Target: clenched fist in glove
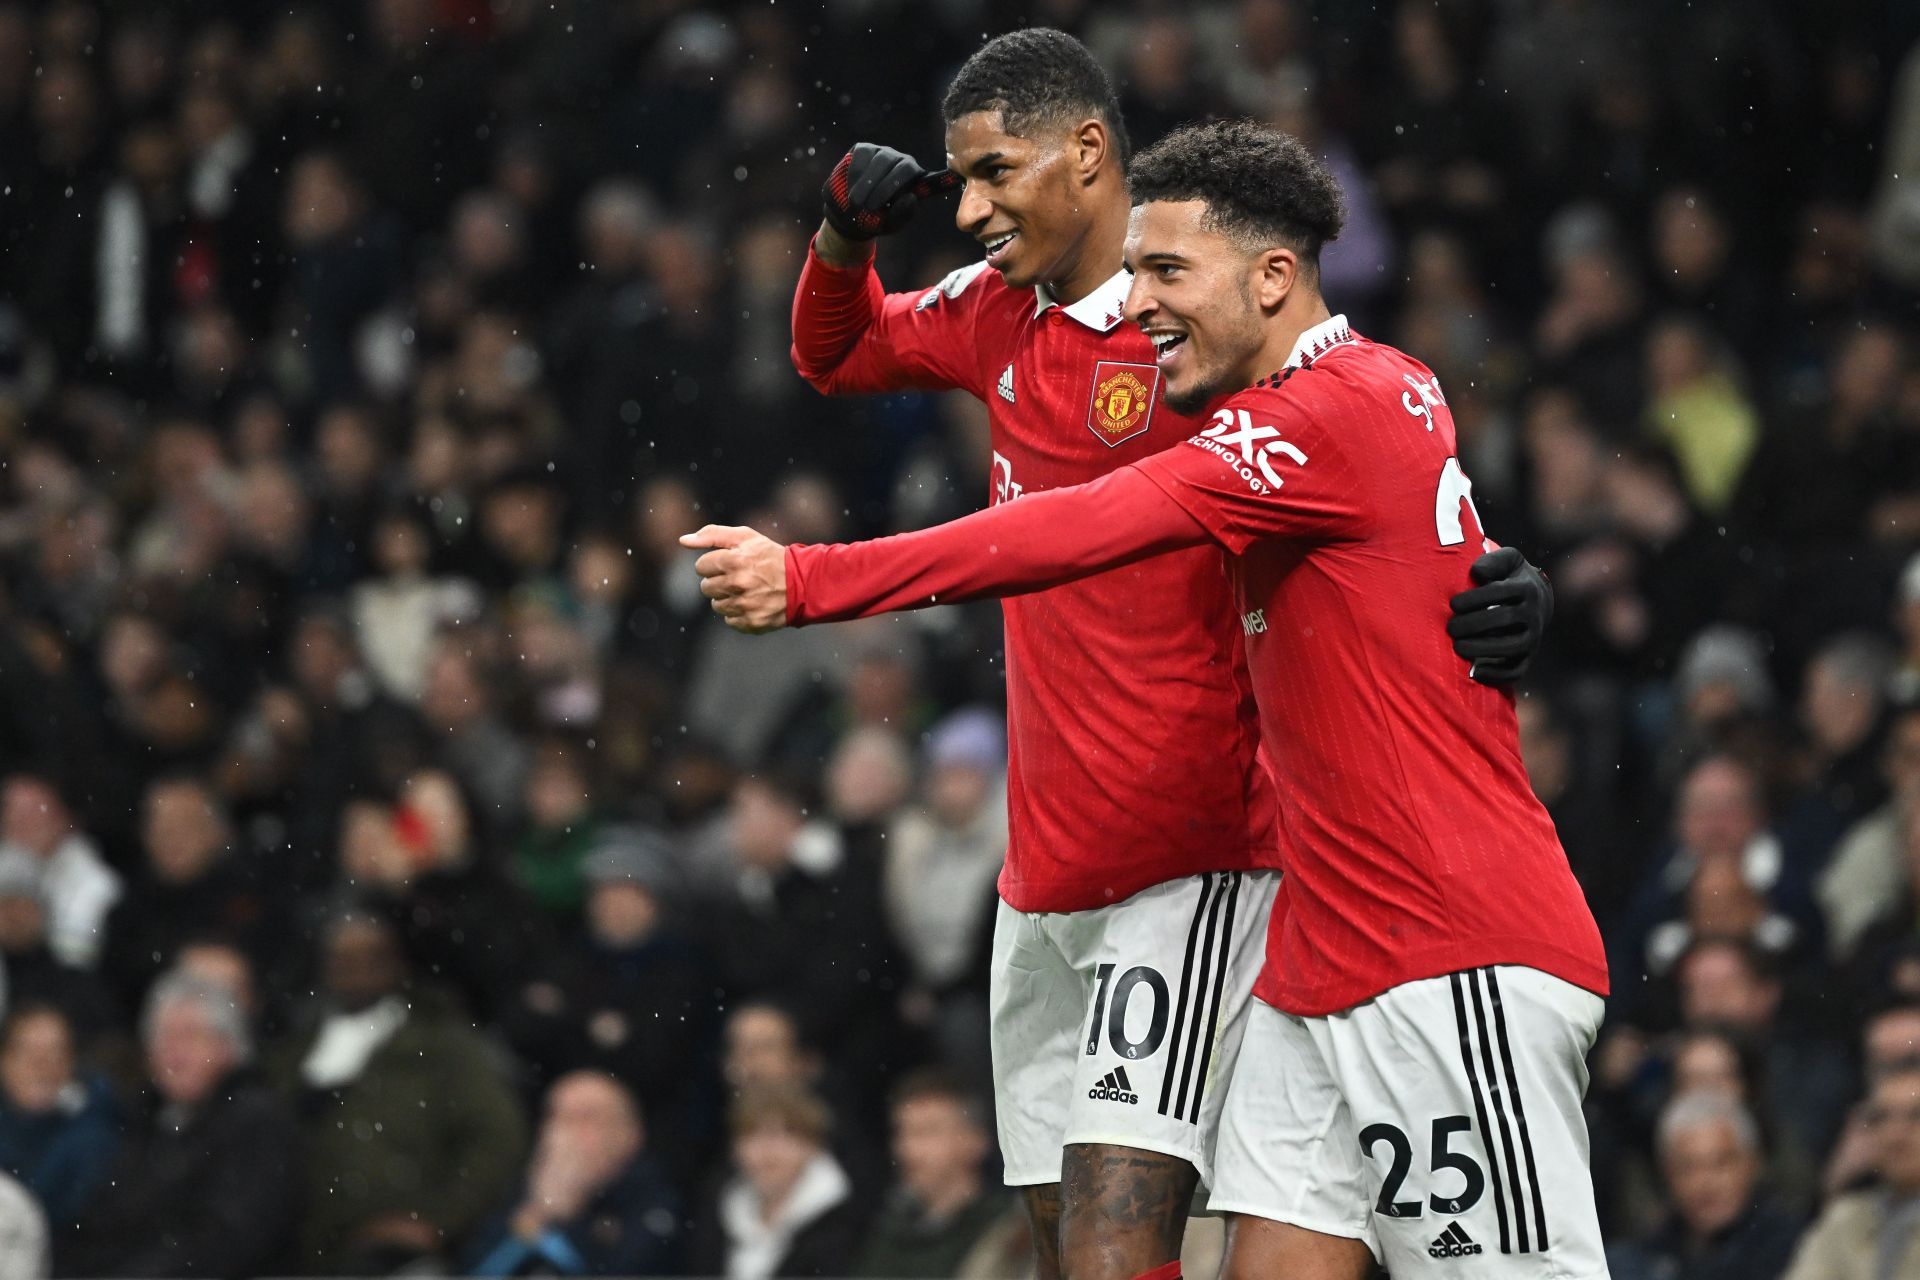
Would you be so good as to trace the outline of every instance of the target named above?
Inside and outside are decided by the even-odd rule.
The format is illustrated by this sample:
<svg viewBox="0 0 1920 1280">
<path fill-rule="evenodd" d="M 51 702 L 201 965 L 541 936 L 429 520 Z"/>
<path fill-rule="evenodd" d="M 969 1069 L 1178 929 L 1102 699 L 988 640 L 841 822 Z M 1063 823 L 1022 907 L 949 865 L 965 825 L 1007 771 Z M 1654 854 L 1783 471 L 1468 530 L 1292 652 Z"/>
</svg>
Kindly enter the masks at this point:
<svg viewBox="0 0 1920 1280">
<path fill-rule="evenodd" d="M 864 142 L 855 145 L 836 165 L 823 187 L 824 218 L 830 227 L 847 241 L 862 242 L 897 231 L 907 223 L 920 199 L 960 187 L 964 180 L 950 169 L 927 171 L 913 157 L 891 148 Z"/>
</svg>

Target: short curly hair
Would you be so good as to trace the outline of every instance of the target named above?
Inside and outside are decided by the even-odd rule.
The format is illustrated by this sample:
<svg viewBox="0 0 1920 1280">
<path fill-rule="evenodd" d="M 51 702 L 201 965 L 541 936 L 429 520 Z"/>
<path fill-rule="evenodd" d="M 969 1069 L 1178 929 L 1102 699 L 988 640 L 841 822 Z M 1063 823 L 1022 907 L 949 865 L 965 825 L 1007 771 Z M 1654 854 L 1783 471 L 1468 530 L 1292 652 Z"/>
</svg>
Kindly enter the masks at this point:
<svg viewBox="0 0 1920 1280">
<path fill-rule="evenodd" d="M 1090 115 L 1099 117 L 1106 125 L 1120 163 L 1124 165 L 1132 152 L 1116 93 L 1104 69 L 1085 46 L 1070 34 L 1051 28 L 1030 28 L 1009 32 L 990 41 L 972 55 L 956 74 L 943 99 L 942 112 L 946 125 L 976 111 L 1000 110 L 1006 132 L 1025 137 L 1038 125 L 1073 123 Z"/>
<path fill-rule="evenodd" d="M 1284 243 L 1316 268 L 1321 247 L 1338 236 L 1345 219 L 1344 197 L 1335 178 L 1304 144 L 1288 134 L 1251 121 L 1237 120 L 1190 125 L 1177 129 L 1139 155 L 1127 172 L 1131 199 L 1136 206 L 1152 201 L 1204 201 L 1208 208 L 1206 224 L 1256 249 Z"/>
</svg>

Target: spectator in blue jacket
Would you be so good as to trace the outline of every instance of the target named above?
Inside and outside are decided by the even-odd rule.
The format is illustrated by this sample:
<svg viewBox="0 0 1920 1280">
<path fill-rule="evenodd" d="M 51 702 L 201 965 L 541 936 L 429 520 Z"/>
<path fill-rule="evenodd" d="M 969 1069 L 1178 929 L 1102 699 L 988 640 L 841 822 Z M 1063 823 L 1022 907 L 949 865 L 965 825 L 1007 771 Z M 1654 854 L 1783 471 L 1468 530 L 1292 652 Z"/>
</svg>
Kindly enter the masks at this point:
<svg viewBox="0 0 1920 1280">
<path fill-rule="evenodd" d="M 0 1167 L 20 1180 L 39 1201 L 54 1232 L 73 1226 L 114 1160 L 119 1146 L 116 1107 L 104 1080 L 84 1078 L 78 1071 L 73 1030 L 65 1013 L 50 1005 L 25 1005 L 14 1010 L 0 1030 Z"/>
<path fill-rule="evenodd" d="M 471 1271 L 474 1276 L 559 1275 L 620 1276 L 673 1274 L 680 1254 L 681 1218 L 678 1201 L 663 1172 L 647 1152 L 643 1120 L 631 1092 L 611 1075 L 580 1070 L 558 1079 L 548 1092 L 543 1124 L 521 1189 L 513 1207 L 480 1233 Z"/>
</svg>

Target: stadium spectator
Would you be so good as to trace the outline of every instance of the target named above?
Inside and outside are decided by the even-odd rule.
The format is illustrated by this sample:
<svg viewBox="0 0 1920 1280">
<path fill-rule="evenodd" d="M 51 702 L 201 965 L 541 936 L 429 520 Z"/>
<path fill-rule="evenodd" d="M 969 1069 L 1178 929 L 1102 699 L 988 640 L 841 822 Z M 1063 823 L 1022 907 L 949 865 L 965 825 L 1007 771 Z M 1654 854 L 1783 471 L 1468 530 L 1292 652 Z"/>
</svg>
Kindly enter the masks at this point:
<svg viewBox="0 0 1920 1280">
<path fill-rule="evenodd" d="M 157 981 L 146 1003 L 142 1026 L 152 1090 L 127 1136 L 124 1152 L 76 1230 L 55 1247 L 61 1275 L 245 1275 L 266 1273 L 285 1265 L 298 1208 L 302 1153 L 295 1122 L 278 1100 L 251 1076 L 252 1039 L 229 992 L 177 973 Z"/>
<path fill-rule="evenodd" d="M 474 798 L 485 827 L 498 835 L 516 831 L 523 813 L 524 786 L 532 755 L 527 743 L 507 726 L 495 707 L 495 687 L 481 655 L 469 640 L 449 633 L 437 642 L 428 663 L 420 710 L 434 743 L 434 760 L 454 775 Z"/>
<path fill-rule="evenodd" d="M 1843 1280 L 1905 1274 L 1920 1270 L 1920 1235 L 1913 1230 L 1914 1197 L 1920 1196 L 1920 1070 L 1908 1063 L 1884 1073 L 1872 1084 L 1867 1112 L 1874 1136 L 1875 1169 L 1882 1182 L 1878 1187 L 1845 1195 L 1833 1201 L 1808 1231 L 1786 1275 L 1786 1280 Z"/>
<path fill-rule="evenodd" d="M 342 851 L 343 886 L 349 899 L 388 916 L 401 936 L 411 968 L 447 988 L 475 1017 L 492 1019 L 529 953 L 541 939 L 540 923 L 511 886 L 502 882 L 476 831 L 472 807 L 457 781 L 445 771 L 426 767 L 408 774 L 393 806 L 364 801 L 351 804 Z"/>
<path fill-rule="evenodd" d="M 732 1105 L 729 1125 L 732 1137 L 730 1170 L 713 1197 L 697 1212 L 689 1260 L 696 1274 L 724 1275 L 744 1280 L 847 1274 L 859 1243 L 862 1221 L 847 1174 L 826 1147 L 832 1118 L 823 1103 L 812 1094 L 792 1085 L 766 1085 L 744 1090 Z"/>
<path fill-rule="evenodd" d="M 376 571 L 353 586 L 351 606 L 358 644 L 383 693 L 410 706 L 419 703 L 434 639 L 439 629 L 479 614 L 482 602 L 474 585 L 461 578 L 433 574 L 434 544 L 425 513 L 411 506 L 394 506 L 377 515 L 371 530 L 371 562 Z"/>
<path fill-rule="evenodd" d="M 732 879 L 714 905 L 713 936 L 733 997 L 775 1000 L 804 1014 L 811 1038 L 843 1046 L 842 1060 L 866 1082 L 897 1052 L 889 1002 L 895 963 L 879 904 L 878 868 L 855 859 L 838 828 L 810 818 L 794 783 L 769 774 L 744 779 L 734 788 L 727 826 Z M 753 948 L 726 947 L 725 938 L 756 937 Z"/>
<path fill-rule="evenodd" d="M 680 887 L 670 850 L 656 834 L 634 828 L 607 828 L 580 867 L 587 889 L 584 931 L 577 941 L 570 932 L 540 952 L 501 1014 L 502 1028 L 540 1080 L 555 1080 L 575 1066 L 602 1071 L 633 1092 L 638 1106 L 650 1118 L 648 1146 L 677 1177 L 701 1172 L 704 1149 L 717 1132 L 716 1027 L 706 957 L 673 921 Z"/>
<path fill-rule="evenodd" d="M 158 777 L 146 790 L 142 819 L 143 868 L 132 893 L 117 906 L 108 923 L 108 944 L 102 963 L 103 972 L 128 1004 L 136 1004 L 154 977 L 173 963 L 179 947 L 189 939 L 210 931 L 224 932 L 260 948 L 276 933 L 273 898 L 235 851 L 233 829 L 212 785 L 200 775 L 181 774 Z"/>
<path fill-rule="evenodd" d="M 613 1077 L 591 1071 L 576 1071 L 556 1080 L 548 1091 L 545 1114 L 521 1190 L 503 1220 L 478 1234 L 468 1275 L 487 1276 L 558 1273 L 570 1275 L 639 1276 L 676 1274 L 682 1243 L 682 1215 L 677 1196 L 647 1148 L 645 1125 L 633 1095 Z"/>
<path fill-rule="evenodd" d="M 49 913 L 48 930 L 49 947 L 62 962 L 91 969 L 97 962 L 106 939 L 107 916 L 122 894 L 122 878 L 107 865 L 95 843 L 78 828 L 59 791 L 46 779 L 26 773 L 8 778 L 0 795 L 0 860 L 23 860 L 38 873 Z"/>
<path fill-rule="evenodd" d="M 1028 1229 L 1011 1195 L 988 1179 L 992 1140 L 979 1113 L 980 1103 L 953 1078 L 934 1068 L 904 1076 L 892 1097 L 893 1159 L 899 1176 L 867 1235 L 851 1275 L 879 1277 L 974 1278 L 1015 1274 L 1027 1266 Z"/>
<path fill-rule="evenodd" d="M 900 815 L 888 833 L 882 881 L 888 920 L 911 968 L 908 1014 L 929 1025 L 945 1060 L 958 1069 L 984 1072 L 988 1064 L 979 1056 L 986 1016 L 984 977 L 996 883 L 1006 853 L 1005 732 L 1000 716 L 977 708 L 955 711 L 934 726 L 926 741 L 920 803 Z"/>
<path fill-rule="evenodd" d="M 1801 1225 L 1795 1216 L 1773 1201 L 1761 1185 L 1765 1159 L 1758 1125 L 1742 1104 L 1712 1091 L 1683 1092 L 1662 1114 L 1657 1134 L 1660 1164 L 1676 1208 L 1671 1220 L 1646 1241 L 1611 1253 L 1610 1268 L 1618 1280 L 1656 1280 L 1684 1276 L 1692 1280 L 1777 1280 L 1790 1259 Z"/>
<path fill-rule="evenodd" d="M 1883 1075 L 1920 1061 L 1920 1007 L 1904 1000 L 1896 1000 L 1868 1014 L 1861 1032 L 1861 1066 L 1869 1086 Z M 1874 1177 L 1877 1138 L 1868 1098 L 1861 1101 L 1849 1113 L 1845 1127 L 1830 1153 L 1822 1186 L 1831 1197 L 1869 1185 Z"/>
<path fill-rule="evenodd" d="M 512 864 L 518 884 L 540 908 L 562 921 L 578 913 L 586 893 L 580 865 L 599 839 L 600 827 L 593 788 L 583 752 L 556 743 L 541 753 L 526 777 L 524 807 L 527 818 L 526 831 L 512 853 Z"/>
<path fill-rule="evenodd" d="M 1675 807 L 1673 848 L 1642 882 L 1618 937 L 1615 971 L 1665 981 L 1689 946 L 1704 938 L 1729 938 L 1748 942 L 1777 957 L 1806 951 L 1812 910 L 1806 870 L 1790 862 L 1779 839 L 1769 830 L 1759 781 L 1747 766 L 1727 756 L 1705 758 L 1687 773 Z"/>
<path fill-rule="evenodd" d="M 884 838 L 883 830 L 910 795 L 914 778 L 914 759 L 895 731 L 875 725 L 864 725 L 849 732 L 836 745 L 826 762 L 823 788 L 827 813 L 840 827 L 844 838 L 869 846 L 869 856 L 879 857 L 879 851 L 870 847 Z"/>
<path fill-rule="evenodd" d="M 336 915 L 322 935 L 318 1021 L 279 1046 L 270 1069 L 277 1084 L 299 1104 L 308 1153 L 299 1265 L 329 1273 L 392 1267 L 451 1254 L 508 1191 L 524 1145 L 524 1118 L 485 1043 L 429 989 L 412 987 L 399 936 L 391 925 L 372 915 Z"/>
<path fill-rule="evenodd" d="M 1828 1039 L 1822 1026 L 1796 1009 L 1783 1010 L 1783 986 L 1777 963 L 1750 945 L 1726 941 L 1701 941 L 1676 966 L 1682 1025 L 1691 1030 L 1712 1029 L 1728 1035 L 1757 1056 L 1768 1095 L 1752 1102 L 1777 1150 L 1796 1145 L 1806 1153 L 1828 1150 L 1840 1128 L 1849 1091 L 1847 1055 Z"/>
<path fill-rule="evenodd" d="M 1871 634 L 1843 633 L 1821 646 L 1807 664 L 1801 684 L 1800 724 L 1805 741 L 1795 780 L 1798 797 L 1781 816 L 1781 832 L 1788 856 L 1813 873 L 1823 869 L 1835 843 L 1851 824 L 1879 806 L 1888 794 L 1878 759 L 1885 697 L 1892 670 L 1892 652 L 1882 639 Z"/>
<path fill-rule="evenodd" d="M 59 1009 L 20 1003 L 0 1029 L 0 1168 L 19 1180 L 37 1200 L 56 1234 L 74 1229 L 114 1163 L 120 1145 L 119 1110 L 104 1080 L 80 1067 L 74 1030 Z"/>
<path fill-rule="evenodd" d="M 47 910 L 40 877 L 23 861 L 0 858 L 0 983 L 8 1010 L 41 1003 L 60 1009 L 82 1041 L 97 1051 L 96 1041 L 122 1030 L 122 1012 L 98 975 L 63 962 L 52 954 L 47 937 Z"/>
<path fill-rule="evenodd" d="M 1824 916 L 1831 959 L 1842 964 L 1852 958 L 1866 932 L 1896 914 L 1910 878 L 1904 848 L 1905 816 L 1920 805 L 1920 705 L 1908 705 L 1897 711 L 1886 729 L 1878 765 L 1889 797 L 1871 812 L 1857 818 L 1838 840 L 1815 887 Z"/>
</svg>

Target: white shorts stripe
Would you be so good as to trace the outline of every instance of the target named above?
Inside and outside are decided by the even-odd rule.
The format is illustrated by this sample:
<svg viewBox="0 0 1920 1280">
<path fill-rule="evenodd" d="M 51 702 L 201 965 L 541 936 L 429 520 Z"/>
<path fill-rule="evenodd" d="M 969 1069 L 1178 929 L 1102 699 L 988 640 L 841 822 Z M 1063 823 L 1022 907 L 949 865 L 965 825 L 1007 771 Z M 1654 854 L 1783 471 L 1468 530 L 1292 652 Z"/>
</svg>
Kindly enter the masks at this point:
<svg viewBox="0 0 1920 1280">
<path fill-rule="evenodd" d="M 1474 1052 L 1472 1031 L 1466 1006 L 1463 983 L 1467 975 L 1455 972 L 1449 976 L 1451 985 L 1463 1065 L 1476 1111 L 1476 1118 L 1481 1134 L 1493 1133 L 1488 1123 L 1488 1111 Z M 1505 1194 L 1499 1159 L 1489 1150 L 1488 1172 L 1494 1198 L 1502 1254 L 1513 1252 Z"/>
<path fill-rule="evenodd" d="M 1523 1097 L 1516 1075 L 1508 1034 L 1506 1019 L 1496 970 L 1489 968 L 1479 971 L 1484 977 L 1494 1015 L 1496 1037 L 1501 1055 L 1504 1074 L 1511 1098 L 1530 1191 L 1536 1226 L 1535 1239 L 1537 1251 L 1545 1252 L 1550 1249 L 1544 1206 L 1532 1144 L 1525 1113 Z"/>
<path fill-rule="evenodd" d="M 1207 1024 L 1202 1046 L 1198 1075 L 1199 1082 L 1188 1119 L 1198 1124 L 1202 1097 L 1206 1087 L 1228 966 L 1223 953 L 1215 970 L 1208 1006 Z M 1230 873 L 1230 881 L 1225 890 L 1226 903 L 1222 936 L 1229 939 L 1234 937 L 1235 917 L 1242 877 L 1238 872 Z M 1182 1091 L 1184 1096 L 1186 1084 L 1183 1072 Z M 1202 981 L 1204 987 L 1204 967 Z"/>
<path fill-rule="evenodd" d="M 1197 942 L 1212 894 L 1213 875 L 1209 873 L 1198 877 L 1200 892 L 1189 929 L 1178 989 L 1176 1009 L 1171 1035 L 1171 1045 L 1158 1105 L 1158 1113 L 1164 1116 L 1170 1114 L 1173 1085 L 1191 998 L 1191 982 Z M 1206 947 L 1211 948 L 1213 939 L 1209 931 Z M 1093 1052 L 1096 1045 L 1090 1045 L 1089 1052 Z"/>
</svg>

